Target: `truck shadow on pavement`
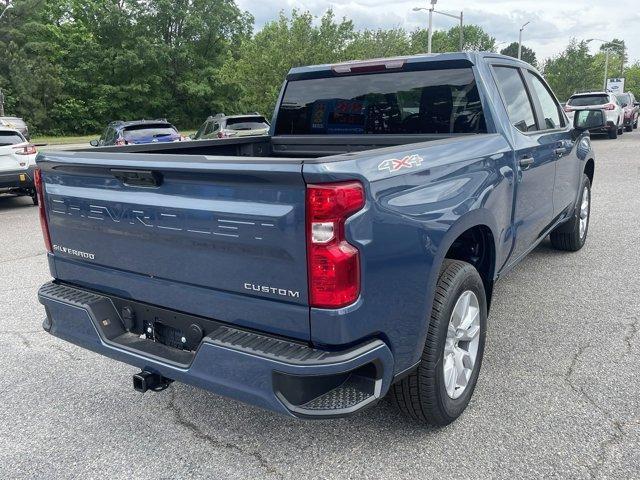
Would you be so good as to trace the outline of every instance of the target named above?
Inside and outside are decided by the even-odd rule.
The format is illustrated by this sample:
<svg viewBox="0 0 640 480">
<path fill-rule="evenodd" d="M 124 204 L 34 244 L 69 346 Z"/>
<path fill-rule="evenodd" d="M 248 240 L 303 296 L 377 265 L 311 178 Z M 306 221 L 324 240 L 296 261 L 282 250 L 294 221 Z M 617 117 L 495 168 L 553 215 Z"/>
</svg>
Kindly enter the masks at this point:
<svg viewBox="0 0 640 480">
<path fill-rule="evenodd" d="M 28 197 L 24 196 L 20 197 L 17 196 L 0 194 L 0 212 L 6 211 L 14 209 L 33 208 L 34 206 L 32 200 Z"/>
</svg>

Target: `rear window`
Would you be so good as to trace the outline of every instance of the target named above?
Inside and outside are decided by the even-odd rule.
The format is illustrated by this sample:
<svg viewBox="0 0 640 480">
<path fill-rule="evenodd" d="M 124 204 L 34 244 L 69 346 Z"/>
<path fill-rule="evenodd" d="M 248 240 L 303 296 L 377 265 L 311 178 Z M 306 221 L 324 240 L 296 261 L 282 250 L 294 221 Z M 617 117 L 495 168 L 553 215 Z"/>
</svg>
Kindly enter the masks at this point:
<svg viewBox="0 0 640 480">
<path fill-rule="evenodd" d="M 230 130 L 240 131 L 247 130 L 253 130 L 269 128 L 269 124 L 264 117 L 242 117 L 240 118 L 230 118 L 226 120 L 226 128 Z"/>
<path fill-rule="evenodd" d="M 18 144 L 23 143 L 26 141 L 19 133 L 15 132 L 4 132 L 0 131 L 0 146 L 5 146 Z"/>
<path fill-rule="evenodd" d="M 629 105 L 631 102 L 630 95 L 628 94 L 617 94 L 616 96 L 621 105 Z"/>
<path fill-rule="evenodd" d="M 125 128 L 123 132 L 123 138 L 126 140 L 137 140 L 147 138 L 159 138 L 169 136 L 177 136 L 179 135 L 176 129 L 169 125 L 138 125 L 134 126 L 130 126 Z"/>
<path fill-rule="evenodd" d="M 573 106 L 583 106 L 604 105 L 609 103 L 609 97 L 605 95 L 589 95 L 587 96 L 580 96 L 574 97 L 569 99 L 568 105 Z"/>
<path fill-rule="evenodd" d="M 0 123 L 1 123 L 12 128 L 20 129 L 24 129 L 26 126 L 26 124 L 23 119 L 14 117 L 3 117 L 1 118 L 0 119 Z"/>
<path fill-rule="evenodd" d="M 292 81 L 288 83 L 278 117 L 275 135 L 352 134 L 424 134 L 447 133 L 485 133 L 486 129 L 483 112 L 474 76 L 470 68 L 407 72 L 398 72 Z"/>
</svg>

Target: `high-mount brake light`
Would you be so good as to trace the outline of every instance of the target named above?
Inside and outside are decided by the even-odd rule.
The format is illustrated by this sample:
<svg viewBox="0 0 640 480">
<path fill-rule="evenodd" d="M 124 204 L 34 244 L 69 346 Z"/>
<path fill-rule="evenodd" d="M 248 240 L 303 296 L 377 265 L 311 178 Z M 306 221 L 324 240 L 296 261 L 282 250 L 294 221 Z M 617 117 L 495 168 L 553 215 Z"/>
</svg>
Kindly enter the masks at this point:
<svg viewBox="0 0 640 480">
<path fill-rule="evenodd" d="M 44 195 L 44 186 L 42 178 L 42 173 L 40 168 L 36 168 L 34 171 L 34 182 L 38 203 L 39 215 L 42 232 L 46 249 L 49 253 L 53 252 L 52 244 L 46 214 Z"/>
<path fill-rule="evenodd" d="M 333 65 L 332 70 L 337 74 L 371 73 L 378 72 L 384 72 L 388 70 L 393 70 L 402 69 L 406 62 L 404 59 L 397 59 L 395 60 L 364 62 L 357 62 Z"/>
<path fill-rule="evenodd" d="M 362 184 L 358 182 L 307 185 L 307 245 L 310 306 L 318 308 L 341 308 L 356 301 L 360 293 L 360 255 L 358 249 L 345 239 L 345 223 L 348 218 L 365 206 L 365 196 Z"/>
</svg>

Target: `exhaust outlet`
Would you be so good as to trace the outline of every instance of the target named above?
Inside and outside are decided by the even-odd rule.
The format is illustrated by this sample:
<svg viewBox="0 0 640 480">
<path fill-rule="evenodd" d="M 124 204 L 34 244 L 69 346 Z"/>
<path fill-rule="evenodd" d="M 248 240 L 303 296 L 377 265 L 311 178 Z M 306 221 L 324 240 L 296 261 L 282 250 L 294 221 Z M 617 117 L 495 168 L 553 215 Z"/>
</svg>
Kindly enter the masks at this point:
<svg viewBox="0 0 640 480">
<path fill-rule="evenodd" d="M 174 381 L 158 374 L 146 371 L 141 371 L 140 373 L 133 375 L 133 389 L 141 393 L 145 393 L 150 390 L 155 392 L 159 392 L 165 390 Z"/>
</svg>

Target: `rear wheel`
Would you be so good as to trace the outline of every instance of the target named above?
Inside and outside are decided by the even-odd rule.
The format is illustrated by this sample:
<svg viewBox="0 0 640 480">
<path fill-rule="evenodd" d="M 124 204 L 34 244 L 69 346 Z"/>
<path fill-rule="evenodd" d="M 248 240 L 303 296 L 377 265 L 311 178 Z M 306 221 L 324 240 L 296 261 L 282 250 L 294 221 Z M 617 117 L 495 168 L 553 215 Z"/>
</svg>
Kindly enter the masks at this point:
<svg viewBox="0 0 640 480">
<path fill-rule="evenodd" d="M 625 131 L 628 132 L 632 132 L 633 128 L 634 127 L 630 124 L 625 126 Z"/>
<path fill-rule="evenodd" d="M 581 195 L 571 219 L 557 228 L 551 233 L 550 237 L 553 247 L 559 250 L 572 251 L 578 251 L 583 247 L 586 241 L 588 233 L 590 219 L 591 201 L 591 186 L 589 178 L 584 174 L 581 189 Z"/>
<path fill-rule="evenodd" d="M 618 130 L 615 126 L 608 131 L 608 135 L 609 139 L 617 139 L 618 137 Z"/>
<path fill-rule="evenodd" d="M 455 260 L 445 260 L 439 276 L 431 315 L 429 319 L 428 332 L 420 364 L 417 369 L 392 387 L 392 398 L 403 412 L 417 422 L 440 426 L 444 426 L 456 420 L 467 407 L 476 385 L 481 365 L 484 350 L 487 315 L 486 297 L 482 280 L 476 269 L 468 263 Z"/>
<path fill-rule="evenodd" d="M 633 129 L 637 129 L 638 127 L 638 120 L 637 118 L 633 124 Z"/>
</svg>

